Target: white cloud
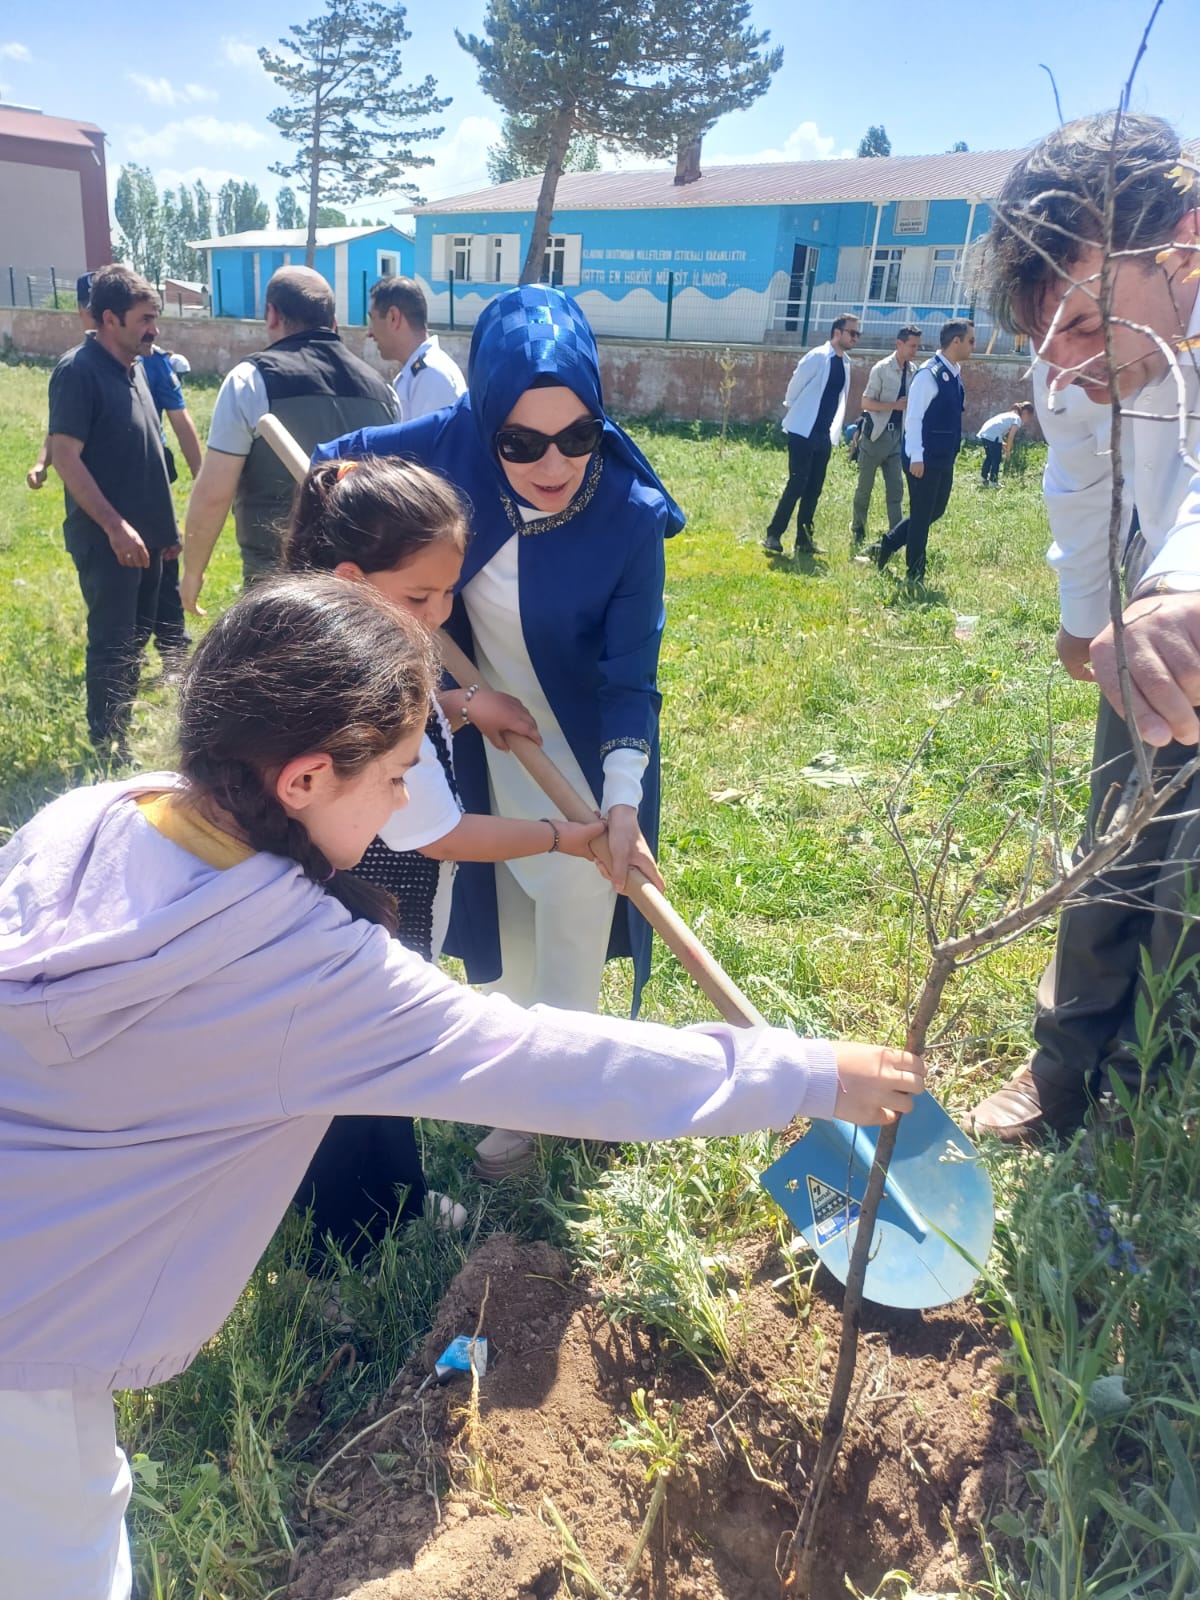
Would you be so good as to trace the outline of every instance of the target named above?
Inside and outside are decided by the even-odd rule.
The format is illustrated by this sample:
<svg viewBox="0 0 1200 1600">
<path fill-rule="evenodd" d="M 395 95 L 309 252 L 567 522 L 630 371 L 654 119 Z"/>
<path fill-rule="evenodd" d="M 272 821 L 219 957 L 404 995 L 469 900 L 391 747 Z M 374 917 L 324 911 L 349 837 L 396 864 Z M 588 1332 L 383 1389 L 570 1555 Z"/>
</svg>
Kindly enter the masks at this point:
<svg viewBox="0 0 1200 1600">
<path fill-rule="evenodd" d="M 235 66 L 245 68 L 249 67 L 258 68 L 260 64 L 256 45 L 232 38 L 227 38 L 222 41 L 222 49 L 225 60 Z"/>
<path fill-rule="evenodd" d="M 227 150 L 254 150 L 269 144 L 268 137 L 259 127 L 247 122 L 226 121 L 210 115 L 199 115 L 170 122 L 157 130 L 149 131 L 139 126 L 127 128 L 121 142 L 132 158 L 151 164 L 170 160 L 179 149 L 198 144 L 205 146 L 223 146 Z"/>
<path fill-rule="evenodd" d="M 130 82 L 142 92 L 152 104 L 173 108 L 177 106 L 213 101 L 218 98 L 217 92 L 200 85 L 192 83 L 177 87 L 164 77 L 155 78 L 136 72 L 131 72 L 126 75 Z"/>
<path fill-rule="evenodd" d="M 412 170 L 411 179 L 429 200 L 444 198 L 487 186 L 489 182 L 486 165 L 487 148 L 501 138 L 501 125 L 489 116 L 467 116 L 434 147 L 425 152 L 434 155 L 434 165 Z"/>
<path fill-rule="evenodd" d="M 788 161 L 803 161 L 847 158 L 854 156 L 854 150 L 848 148 L 836 149 L 836 137 L 821 134 L 816 122 L 806 121 L 801 123 L 788 134 L 781 147 L 767 149 L 751 153 L 726 154 L 705 149 L 702 158 L 714 165 L 743 164 Z"/>
<path fill-rule="evenodd" d="M 0 59 L 27 62 L 32 59 L 31 53 L 27 46 L 16 41 L 12 42 L 0 43 Z"/>
</svg>

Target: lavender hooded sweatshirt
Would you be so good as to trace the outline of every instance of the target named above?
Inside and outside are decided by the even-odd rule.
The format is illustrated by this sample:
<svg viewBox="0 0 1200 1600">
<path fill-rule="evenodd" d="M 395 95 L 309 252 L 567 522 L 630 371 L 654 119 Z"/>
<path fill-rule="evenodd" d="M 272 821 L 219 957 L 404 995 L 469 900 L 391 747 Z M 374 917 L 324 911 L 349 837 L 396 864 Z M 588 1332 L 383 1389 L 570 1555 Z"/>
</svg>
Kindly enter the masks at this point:
<svg viewBox="0 0 1200 1600">
<path fill-rule="evenodd" d="M 353 1113 L 426 1116 L 610 1140 L 729 1134 L 832 1113 L 837 1083 L 831 1047 L 774 1029 L 740 1030 L 720 1024 L 683 1031 L 538 1007 L 530 1011 L 460 986 L 334 901 L 286 859 L 263 853 L 221 872 L 160 835 L 133 803 L 140 792 L 174 786 L 170 775 L 77 790 L 48 806 L 0 851 L 0 1388 L 116 1388 L 149 1386 L 181 1371 L 226 1317 L 282 1215 L 332 1116 Z"/>
</svg>

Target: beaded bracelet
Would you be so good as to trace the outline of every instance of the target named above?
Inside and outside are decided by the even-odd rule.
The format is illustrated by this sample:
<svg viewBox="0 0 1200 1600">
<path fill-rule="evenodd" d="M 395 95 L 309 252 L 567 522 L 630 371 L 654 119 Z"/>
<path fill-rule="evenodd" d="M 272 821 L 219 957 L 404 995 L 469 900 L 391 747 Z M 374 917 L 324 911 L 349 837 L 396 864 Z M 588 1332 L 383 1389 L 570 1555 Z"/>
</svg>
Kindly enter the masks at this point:
<svg viewBox="0 0 1200 1600">
<path fill-rule="evenodd" d="M 460 710 L 462 728 L 472 724 L 468 709 L 469 702 L 482 686 L 478 681 L 467 689 Z"/>
<path fill-rule="evenodd" d="M 539 819 L 551 827 L 553 837 L 551 845 L 546 853 L 554 853 L 558 851 L 560 847 L 560 836 L 558 828 L 555 822 L 549 818 Z"/>
</svg>

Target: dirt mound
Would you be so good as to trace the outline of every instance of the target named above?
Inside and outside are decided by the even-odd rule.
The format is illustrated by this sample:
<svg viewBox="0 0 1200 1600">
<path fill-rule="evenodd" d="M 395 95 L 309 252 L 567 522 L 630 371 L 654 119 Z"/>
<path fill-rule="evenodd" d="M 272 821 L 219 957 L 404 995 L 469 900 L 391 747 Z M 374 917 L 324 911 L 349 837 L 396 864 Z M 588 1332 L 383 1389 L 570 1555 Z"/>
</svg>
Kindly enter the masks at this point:
<svg viewBox="0 0 1200 1600">
<path fill-rule="evenodd" d="M 289 1600 L 544 1600 L 587 1591 L 563 1575 L 563 1540 L 550 1523 L 550 1501 L 599 1581 L 615 1595 L 651 1498 L 644 1456 L 611 1449 L 640 1387 L 660 1420 L 677 1406 L 676 1428 L 688 1437 L 684 1469 L 672 1482 L 631 1593 L 649 1600 L 759 1600 L 779 1594 L 778 1565 L 803 1500 L 837 1341 L 838 1311 L 833 1287 L 797 1310 L 770 1282 L 782 1272 L 777 1251 L 744 1258 L 736 1369 L 712 1384 L 696 1370 L 666 1358 L 653 1337 L 634 1325 L 614 1326 L 552 1248 L 498 1235 L 478 1251 L 449 1289 L 423 1358 L 360 1425 L 387 1418 L 335 1463 L 317 1485 L 311 1522 L 294 1561 Z M 904 1568 L 925 1590 L 954 1589 L 981 1574 L 974 1524 L 1018 1465 L 1015 1426 L 996 1392 L 1000 1381 L 996 1345 L 979 1311 L 966 1302 L 936 1313 L 879 1315 L 866 1327 L 861 1392 L 836 1483 L 823 1513 L 816 1593 L 844 1594 L 843 1573 L 867 1591 L 891 1568 Z M 468 1405 L 469 1380 L 415 1393 L 432 1362 L 455 1334 L 474 1332 L 485 1290 L 489 1361 L 476 1416 Z"/>
</svg>

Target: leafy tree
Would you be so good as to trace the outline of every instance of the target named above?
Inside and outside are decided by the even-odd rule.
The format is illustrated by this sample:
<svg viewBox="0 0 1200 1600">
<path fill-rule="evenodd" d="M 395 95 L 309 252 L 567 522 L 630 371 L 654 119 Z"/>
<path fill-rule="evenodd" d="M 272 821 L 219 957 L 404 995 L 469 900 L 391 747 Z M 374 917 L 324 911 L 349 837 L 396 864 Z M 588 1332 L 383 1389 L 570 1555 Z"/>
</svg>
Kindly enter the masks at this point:
<svg viewBox="0 0 1200 1600">
<path fill-rule="evenodd" d="M 545 134 L 544 174 L 533 230 L 520 281 L 534 282 L 541 272 L 557 186 L 572 136 L 579 135 L 656 157 L 673 156 L 681 142 L 692 143 L 728 111 L 746 107 L 764 93 L 782 62 L 782 49 L 765 50 L 770 35 L 748 28 L 749 0 L 488 0 L 483 38 L 455 31 L 460 45 L 477 60 L 480 86 L 511 117 L 527 119 Z"/>
<path fill-rule="evenodd" d="M 229 180 L 219 190 L 217 198 L 217 231 L 220 236 L 266 228 L 270 221 L 269 205 L 261 200 L 256 184 Z"/>
<path fill-rule="evenodd" d="M 196 226 L 198 238 L 210 238 L 213 233 L 213 221 L 211 197 L 207 188 L 202 181 L 197 181 L 195 185 Z"/>
<path fill-rule="evenodd" d="M 276 198 L 276 226 L 280 229 L 297 229 L 304 226 L 304 216 L 296 192 L 287 184 L 280 188 Z"/>
<path fill-rule="evenodd" d="M 121 231 L 121 251 L 133 268 L 154 282 L 160 278 L 163 258 L 163 217 L 157 186 L 148 168 L 133 164 L 121 167 L 116 188 L 114 212 Z"/>
<path fill-rule="evenodd" d="M 487 149 L 487 169 L 490 181 L 496 184 L 532 176 L 546 169 L 550 130 L 536 119 L 528 116 L 507 115 L 504 119 L 500 141 Z M 563 172 L 597 171 L 600 165 L 598 145 L 595 139 L 585 134 L 576 133 L 570 140 L 563 162 Z"/>
<path fill-rule="evenodd" d="M 954 153 L 967 152 L 969 148 L 967 143 L 962 140 L 957 140 L 950 148 L 949 153 Z"/>
<path fill-rule="evenodd" d="M 892 154 L 891 142 L 883 125 L 871 125 L 861 140 L 856 153 L 858 157 L 886 157 Z"/>
<path fill-rule="evenodd" d="M 415 143 L 441 136 L 442 127 L 413 127 L 412 123 L 443 111 L 451 101 L 436 97 L 436 80 L 430 75 L 417 85 L 401 85 L 401 47 L 411 37 L 405 26 L 406 8 L 392 0 L 326 0 L 324 13 L 308 22 L 291 26 L 278 54 L 262 47 L 258 57 L 291 102 L 271 112 L 268 119 L 296 148 L 295 159 L 271 167 L 281 177 L 302 179 L 308 187 L 308 232 L 306 261 L 312 266 L 321 200 L 348 203 L 399 188 L 414 202 L 420 198 L 415 186 L 401 178 L 406 169 L 430 164 L 433 158 L 414 152 Z"/>
<path fill-rule="evenodd" d="M 323 205 L 318 208 L 317 217 L 317 227 L 343 227 L 347 225 L 347 218 L 345 212 L 332 206 Z"/>
</svg>

